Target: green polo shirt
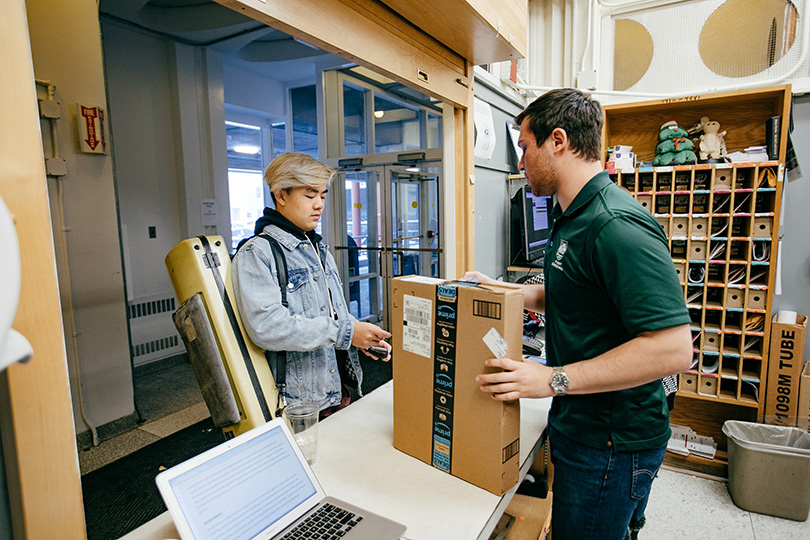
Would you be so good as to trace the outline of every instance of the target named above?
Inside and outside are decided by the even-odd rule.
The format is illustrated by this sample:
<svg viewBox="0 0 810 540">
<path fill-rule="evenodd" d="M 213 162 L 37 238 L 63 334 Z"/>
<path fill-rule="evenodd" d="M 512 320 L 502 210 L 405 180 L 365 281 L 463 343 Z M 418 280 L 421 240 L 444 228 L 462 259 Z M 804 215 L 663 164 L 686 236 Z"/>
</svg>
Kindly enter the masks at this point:
<svg viewBox="0 0 810 540">
<path fill-rule="evenodd" d="M 690 319 L 663 229 L 649 213 L 630 195 L 610 180 L 607 172 L 600 172 L 587 183 L 564 213 L 557 204 L 553 210 L 554 222 L 545 256 L 545 281 L 546 343 L 549 366 L 561 366 L 596 357 L 632 339 L 642 333 L 690 323 Z M 597 449 L 606 448 L 610 442 L 618 452 L 648 449 L 664 445 L 670 436 L 668 407 L 661 381 L 657 380 L 637 387 L 618 391 L 584 395 L 571 395 L 554 399 L 549 415 L 551 425 L 571 439 Z"/>
</svg>

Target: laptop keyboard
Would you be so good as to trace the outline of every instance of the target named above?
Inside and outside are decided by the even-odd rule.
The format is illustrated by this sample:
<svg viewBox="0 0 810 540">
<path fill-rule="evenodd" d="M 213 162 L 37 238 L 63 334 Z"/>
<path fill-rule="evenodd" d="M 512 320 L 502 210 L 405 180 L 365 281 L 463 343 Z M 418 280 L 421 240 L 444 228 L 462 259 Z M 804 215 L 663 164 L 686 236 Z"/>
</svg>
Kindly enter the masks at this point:
<svg viewBox="0 0 810 540">
<path fill-rule="evenodd" d="M 341 539 L 355 526 L 362 521 L 363 517 L 328 503 L 326 503 L 302 521 L 279 540 L 311 539 L 326 540 Z"/>
</svg>

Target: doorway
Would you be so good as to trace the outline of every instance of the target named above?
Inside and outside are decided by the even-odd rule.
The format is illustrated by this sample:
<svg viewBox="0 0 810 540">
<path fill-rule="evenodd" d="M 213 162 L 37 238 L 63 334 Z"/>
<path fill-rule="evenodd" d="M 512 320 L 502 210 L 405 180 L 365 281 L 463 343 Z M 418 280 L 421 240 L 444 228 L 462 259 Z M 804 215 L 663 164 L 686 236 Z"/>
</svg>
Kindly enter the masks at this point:
<svg viewBox="0 0 810 540">
<path fill-rule="evenodd" d="M 333 206 L 337 223 L 345 223 L 345 235 L 340 231 L 332 242 L 351 313 L 358 319 L 380 324 L 383 328 L 390 329 L 391 304 L 390 299 L 391 281 L 394 277 L 412 274 L 435 277 L 442 276 L 445 263 L 443 246 L 441 200 L 441 162 L 435 161 L 409 165 L 390 163 L 377 165 L 344 167 L 339 170 L 335 186 L 344 186 L 334 190 Z"/>
</svg>

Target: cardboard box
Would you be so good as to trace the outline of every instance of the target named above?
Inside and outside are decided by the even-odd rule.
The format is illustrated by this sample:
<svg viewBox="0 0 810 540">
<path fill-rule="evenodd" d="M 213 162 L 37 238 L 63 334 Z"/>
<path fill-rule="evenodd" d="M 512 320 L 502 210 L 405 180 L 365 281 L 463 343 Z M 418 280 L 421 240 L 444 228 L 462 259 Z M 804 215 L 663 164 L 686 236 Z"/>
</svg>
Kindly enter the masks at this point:
<svg viewBox="0 0 810 540">
<path fill-rule="evenodd" d="M 807 362 L 802 373 L 800 378 L 797 426 L 805 431 L 810 432 L 810 362 Z"/>
<path fill-rule="evenodd" d="M 494 400 L 480 390 L 475 376 L 494 369 L 484 367 L 484 360 L 495 357 L 522 358 L 523 290 L 496 286 L 483 286 L 416 276 L 394 278 L 392 285 L 393 313 L 392 325 L 394 396 L 394 447 L 435 467 L 498 495 L 502 495 L 517 483 L 519 474 L 520 401 L 504 402 Z"/>
<path fill-rule="evenodd" d="M 779 323 L 775 315 L 771 328 L 768 367 L 766 400 L 764 414 L 764 423 L 786 426 L 797 426 L 798 407 L 800 399 L 799 394 L 799 382 L 803 367 L 803 357 L 807 326 L 807 317 L 803 315 L 797 315 L 796 324 Z"/>
<path fill-rule="evenodd" d="M 543 499 L 517 494 L 511 500 L 505 512 L 508 515 L 514 516 L 515 520 L 506 535 L 504 540 L 545 540 L 549 534 L 553 501 L 553 493 L 549 492 L 547 497 Z"/>
</svg>

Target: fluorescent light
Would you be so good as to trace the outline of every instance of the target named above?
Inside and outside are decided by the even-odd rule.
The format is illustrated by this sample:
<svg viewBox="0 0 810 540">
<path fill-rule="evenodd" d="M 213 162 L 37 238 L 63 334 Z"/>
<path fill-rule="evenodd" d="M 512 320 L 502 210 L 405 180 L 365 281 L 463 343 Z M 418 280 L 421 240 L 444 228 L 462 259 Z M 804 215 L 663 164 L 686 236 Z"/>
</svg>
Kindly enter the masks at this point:
<svg viewBox="0 0 810 540">
<path fill-rule="evenodd" d="M 233 146 L 233 151 L 237 153 L 254 155 L 260 152 L 260 147 L 258 146 L 246 144 L 241 144 Z"/>
</svg>

